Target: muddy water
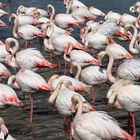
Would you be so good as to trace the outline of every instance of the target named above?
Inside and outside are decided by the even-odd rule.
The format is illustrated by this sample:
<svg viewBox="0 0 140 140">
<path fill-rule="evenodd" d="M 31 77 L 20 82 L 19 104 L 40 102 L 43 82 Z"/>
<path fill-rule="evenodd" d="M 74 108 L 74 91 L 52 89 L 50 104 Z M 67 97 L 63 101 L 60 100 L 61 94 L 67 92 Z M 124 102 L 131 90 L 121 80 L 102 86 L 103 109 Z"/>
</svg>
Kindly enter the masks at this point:
<svg viewBox="0 0 140 140">
<path fill-rule="evenodd" d="M 47 100 L 49 96 L 50 95 L 45 92 L 41 92 L 34 94 L 34 107 L 33 126 L 33 130 L 31 134 L 29 120 L 29 96 L 27 95 L 24 97 L 20 91 L 17 91 L 18 94 L 20 98 L 25 104 L 25 110 L 22 110 L 15 107 L 12 107 L 8 109 L 0 111 L 0 116 L 3 117 L 6 122 L 10 132 L 17 140 L 68 140 L 69 138 L 69 134 L 64 134 L 63 131 L 63 116 L 58 113 L 56 109 L 49 107 L 47 103 Z M 113 110 L 107 110 L 107 105 L 106 94 L 108 90 L 109 86 L 108 84 L 101 84 L 103 85 L 96 86 L 95 89 L 95 93 L 96 101 L 95 106 L 96 110 L 102 110 L 106 111 L 116 119 L 125 130 L 127 130 L 127 112 L 123 111 Z M 129 7 L 134 3 L 137 1 L 135 0 L 80 0 L 89 6 L 92 5 L 102 10 L 106 13 L 110 10 L 112 10 L 121 13 L 128 12 Z M 3 0 L 3 2 L 6 2 L 10 4 L 10 7 L 4 9 L 10 12 L 15 12 L 17 8 L 19 5 L 32 6 L 36 6 L 44 9 L 46 8 L 48 3 L 49 3 L 53 4 L 56 9 L 56 12 L 64 12 L 65 10 L 63 3 L 63 0 L 8 0 L 10 1 Z M 10 27 L 7 29 L 1 29 L 0 32 L 0 40 L 4 40 L 8 37 L 12 37 L 12 26 L 8 26 Z M 40 73 L 45 77 L 46 81 L 51 75 L 57 73 L 57 70 L 51 70 L 51 73 L 49 70 L 45 69 L 45 73 Z M 31 45 L 40 49 L 41 47 L 38 38 L 31 43 Z M 137 130 L 139 137 L 140 135 L 140 119 L 138 113 L 137 115 Z M 76 31 L 74 34 L 75 38 L 79 39 L 78 30 L 76 27 Z M 87 95 L 83 95 L 88 99 L 86 100 L 91 101 L 90 97 Z M 46 56 L 44 57 L 48 58 L 48 54 L 45 53 L 45 52 L 41 52 Z M 62 66 L 61 72 L 63 72 L 63 68 L 64 66 L 62 65 Z M 7 23 L 7 18 L 3 18 Z M 20 48 L 23 48 L 22 44 L 21 44 Z M 14 73 L 16 72 L 12 70 L 13 74 Z M 136 139 L 140 140 L 140 137 Z M 61 63 L 63 64 L 63 60 Z"/>
</svg>

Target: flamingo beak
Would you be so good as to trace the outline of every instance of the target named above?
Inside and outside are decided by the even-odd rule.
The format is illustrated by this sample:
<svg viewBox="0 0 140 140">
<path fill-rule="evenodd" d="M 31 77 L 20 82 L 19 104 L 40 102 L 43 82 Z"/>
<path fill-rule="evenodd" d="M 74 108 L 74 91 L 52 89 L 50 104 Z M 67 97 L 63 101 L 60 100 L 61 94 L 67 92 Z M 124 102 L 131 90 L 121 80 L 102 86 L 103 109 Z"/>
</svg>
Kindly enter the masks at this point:
<svg viewBox="0 0 140 140">
<path fill-rule="evenodd" d="M 20 108 L 24 110 L 25 108 L 24 104 L 21 102 L 19 104 Z"/>
</svg>

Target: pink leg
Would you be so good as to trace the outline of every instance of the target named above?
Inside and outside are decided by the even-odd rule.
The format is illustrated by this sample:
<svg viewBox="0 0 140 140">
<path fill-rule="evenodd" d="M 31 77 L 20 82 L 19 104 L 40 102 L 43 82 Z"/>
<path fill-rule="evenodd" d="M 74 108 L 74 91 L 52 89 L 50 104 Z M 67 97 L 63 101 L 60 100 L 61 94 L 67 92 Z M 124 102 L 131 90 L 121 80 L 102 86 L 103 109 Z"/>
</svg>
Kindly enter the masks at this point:
<svg viewBox="0 0 140 140">
<path fill-rule="evenodd" d="M 25 48 L 29 48 L 29 42 L 27 41 L 25 41 Z"/>
<path fill-rule="evenodd" d="M 73 65 L 71 63 L 69 72 L 73 78 Z"/>
<path fill-rule="evenodd" d="M 131 125 L 130 127 L 131 119 L 130 120 L 131 115 L 130 112 L 128 112 L 128 134 L 130 130 L 130 129 Z"/>
<path fill-rule="evenodd" d="M 66 128 L 66 118 L 67 120 L 66 115 L 64 115 L 64 120 L 63 124 L 64 128 L 64 131 L 65 135 L 67 131 Z"/>
<path fill-rule="evenodd" d="M 58 63 L 58 67 L 59 73 L 61 73 L 60 60 L 59 56 L 57 56 Z"/>
<path fill-rule="evenodd" d="M 72 114 L 70 117 L 70 140 L 72 140 Z"/>
<path fill-rule="evenodd" d="M 67 64 L 65 60 L 64 62 L 65 67 L 64 70 L 64 75 L 68 74 L 67 73 Z"/>
<path fill-rule="evenodd" d="M 92 84 L 92 92 L 91 90 L 92 94 L 91 92 L 92 98 L 92 105 L 94 109 L 94 99 L 95 101 L 94 96 L 94 86 Z"/>
<path fill-rule="evenodd" d="M 135 117 L 135 113 L 133 111 L 132 115 L 132 119 L 133 129 L 133 139 L 136 140 L 136 124 Z"/>
<path fill-rule="evenodd" d="M 32 129 L 32 125 L 33 115 L 33 96 L 34 95 L 30 94 L 30 125 Z"/>
</svg>

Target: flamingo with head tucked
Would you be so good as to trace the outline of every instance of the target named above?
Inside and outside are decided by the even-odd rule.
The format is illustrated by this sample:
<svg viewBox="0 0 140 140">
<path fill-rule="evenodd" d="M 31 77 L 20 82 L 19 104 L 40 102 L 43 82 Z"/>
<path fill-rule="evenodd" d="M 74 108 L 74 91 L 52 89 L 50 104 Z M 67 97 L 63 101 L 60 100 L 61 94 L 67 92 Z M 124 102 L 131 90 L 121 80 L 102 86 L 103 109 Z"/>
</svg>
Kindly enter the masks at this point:
<svg viewBox="0 0 140 140">
<path fill-rule="evenodd" d="M 33 100 L 32 93 L 33 93 L 40 90 L 48 91 L 52 91 L 52 88 L 48 85 L 43 77 L 36 73 L 30 70 L 25 69 L 21 69 L 16 75 L 11 76 L 8 80 L 8 85 L 9 85 L 14 88 L 20 89 L 24 92 L 30 93 L 30 122 L 32 127 L 32 123 L 33 107 Z"/>
<path fill-rule="evenodd" d="M 130 135 L 121 128 L 120 127 L 116 121 L 117 120 L 115 120 L 105 112 L 98 111 L 94 111 L 86 113 L 83 113 L 82 105 L 82 101 L 80 96 L 76 95 L 74 95 L 71 99 L 72 103 L 74 107 L 78 105 L 78 109 L 74 119 L 73 122 L 73 138 L 76 140 L 84 140 L 99 139 L 97 140 L 105 139 L 110 140 L 118 138 L 120 139 L 129 140 L 133 140 L 132 136 Z"/>
</svg>

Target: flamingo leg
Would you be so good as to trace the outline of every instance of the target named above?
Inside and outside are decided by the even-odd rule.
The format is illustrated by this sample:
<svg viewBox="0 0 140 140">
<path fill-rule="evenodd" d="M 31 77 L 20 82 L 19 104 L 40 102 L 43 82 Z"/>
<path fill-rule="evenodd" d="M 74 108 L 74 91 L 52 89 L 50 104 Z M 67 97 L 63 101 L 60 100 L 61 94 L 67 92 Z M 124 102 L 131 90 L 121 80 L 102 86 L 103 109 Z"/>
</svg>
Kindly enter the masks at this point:
<svg viewBox="0 0 140 140">
<path fill-rule="evenodd" d="M 130 112 L 128 112 L 128 134 L 130 130 L 130 129 L 131 125 L 130 127 L 131 119 L 130 120 L 131 115 Z"/>
<path fill-rule="evenodd" d="M 64 119 L 63 126 L 65 135 L 67 131 L 66 128 L 66 118 L 67 120 L 66 115 L 64 115 Z"/>
<path fill-rule="evenodd" d="M 73 74 L 73 65 L 71 63 L 69 72 L 72 78 L 73 76 L 74 78 Z"/>
<path fill-rule="evenodd" d="M 68 74 L 67 73 L 67 64 L 65 60 L 64 62 L 64 66 L 65 64 L 64 69 L 64 75 Z"/>
<path fill-rule="evenodd" d="M 72 140 L 72 115 L 70 115 L 70 140 Z"/>
<path fill-rule="evenodd" d="M 132 112 L 132 118 L 133 130 L 133 140 L 136 140 L 136 127 L 135 114 L 136 113 Z"/>
<path fill-rule="evenodd" d="M 31 92 L 30 97 L 30 125 L 32 129 L 32 125 L 33 115 L 33 94 Z"/>
<path fill-rule="evenodd" d="M 59 56 L 57 56 L 57 57 L 58 65 L 58 69 L 60 75 L 61 71 L 60 60 Z"/>
<path fill-rule="evenodd" d="M 91 89 L 92 94 L 91 92 L 92 98 L 92 105 L 94 109 L 94 99 L 95 101 L 94 96 L 94 86 L 92 84 L 92 91 Z"/>
<path fill-rule="evenodd" d="M 52 53 L 50 53 L 50 59 L 49 59 L 51 63 L 52 61 Z"/>
<path fill-rule="evenodd" d="M 29 48 L 30 44 L 29 45 L 29 41 L 25 41 L 25 48 Z"/>
</svg>

